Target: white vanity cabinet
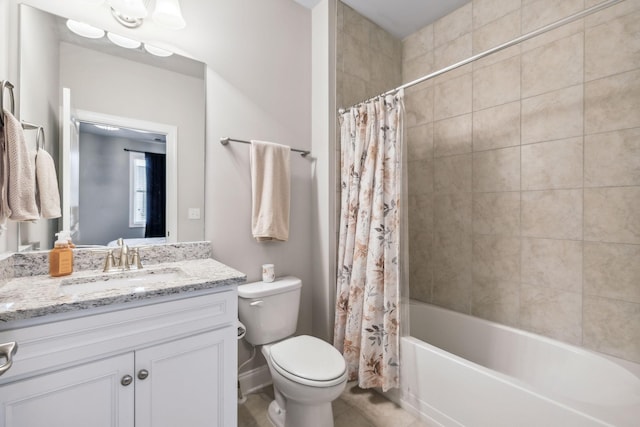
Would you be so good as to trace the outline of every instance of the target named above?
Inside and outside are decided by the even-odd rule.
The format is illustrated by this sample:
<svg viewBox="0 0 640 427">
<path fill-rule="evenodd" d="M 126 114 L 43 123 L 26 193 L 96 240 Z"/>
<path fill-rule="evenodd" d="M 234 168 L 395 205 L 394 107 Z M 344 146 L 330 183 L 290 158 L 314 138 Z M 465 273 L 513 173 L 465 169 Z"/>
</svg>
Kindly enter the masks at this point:
<svg viewBox="0 0 640 427">
<path fill-rule="evenodd" d="M 0 377 L 0 427 L 134 427 L 216 426 L 227 427 L 236 425 L 237 292 L 233 289 L 214 293 L 200 293 L 188 298 L 173 297 L 149 304 L 120 304 L 116 310 L 103 309 L 91 315 L 92 309 L 81 310 L 82 316 L 35 325 L 1 330 L 0 342 L 17 341 L 18 349 L 11 368 Z"/>
</svg>

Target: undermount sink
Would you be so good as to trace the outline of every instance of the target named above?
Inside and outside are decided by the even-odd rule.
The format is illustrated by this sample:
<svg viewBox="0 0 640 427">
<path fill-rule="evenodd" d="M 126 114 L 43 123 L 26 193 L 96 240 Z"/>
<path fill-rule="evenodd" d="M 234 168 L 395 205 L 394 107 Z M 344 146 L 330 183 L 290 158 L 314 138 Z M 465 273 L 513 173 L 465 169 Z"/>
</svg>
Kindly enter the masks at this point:
<svg viewBox="0 0 640 427">
<path fill-rule="evenodd" d="M 190 277 L 185 271 L 177 267 L 165 267 L 167 268 L 133 270 L 118 272 L 103 273 L 84 277 L 75 277 L 62 279 L 60 286 L 61 293 L 65 295 L 75 295 L 107 291 L 116 289 L 131 292 L 143 292 L 152 284 L 161 282 L 164 283 L 186 278 Z"/>
</svg>

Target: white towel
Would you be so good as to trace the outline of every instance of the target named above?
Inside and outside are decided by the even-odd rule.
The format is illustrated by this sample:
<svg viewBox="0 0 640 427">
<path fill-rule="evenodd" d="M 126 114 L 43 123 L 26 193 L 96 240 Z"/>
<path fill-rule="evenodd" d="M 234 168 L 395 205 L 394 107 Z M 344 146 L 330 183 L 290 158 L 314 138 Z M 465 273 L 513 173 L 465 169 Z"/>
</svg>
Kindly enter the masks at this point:
<svg viewBox="0 0 640 427">
<path fill-rule="evenodd" d="M 38 149 L 36 156 L 36 178 L 38 193 L 38 198 L 40 213 L 42 218 L 56 218 L 61 217 L 60 201 L 57 176 L 56 174 L 54 161 L 47 151 L 43 149 Z"/>
<path fill-rule="evenodd" d="M 251 140 L 252 214 L 252 229 L 253 237 L 258 241 L 287 241 L 289 236 L 290 186 L 290 147 L 268 142 Z"/>
<path fill-rule="evenodd" d="M 26 221 L 37 220 L 39 216 L 35 198 L 36 187 L 34 166 L 31 157 L 28 152 L 21 123 L 8 111 L 4 109 L 4 122 L 5 164 L 8 174 L 8 179 L 4 183 L 9 211 L 9 219 L 17 221 Z"/>
</svg>

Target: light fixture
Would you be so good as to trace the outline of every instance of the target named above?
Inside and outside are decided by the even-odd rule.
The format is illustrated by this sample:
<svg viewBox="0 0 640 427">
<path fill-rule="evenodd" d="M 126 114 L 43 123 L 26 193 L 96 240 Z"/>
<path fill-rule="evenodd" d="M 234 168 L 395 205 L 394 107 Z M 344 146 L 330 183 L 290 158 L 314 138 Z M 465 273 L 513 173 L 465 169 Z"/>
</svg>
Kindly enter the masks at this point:
<svg viewBox="0 0 640 427">
<path fill-rule="evenodd" d="M 107 37 L 110 41 L 119 46 L 125 48 L 129 49 L 133 49 L 138 48 L 141 44 L 141 42 L 116 34 L 107 31 Z"/>
<path fill-rule="evenodd" d="M 141 26 L 150 11 L 151 0 L 108 0 L 108 4 L 115 19 L 121 24 L 128 28 L 136 28 Z M 182 15 L 179 0 L 155 0 L 155 7 L 151 15 L 154 22 L 163 27 L 176 30 L 184 28 L 186 24 Z"/>
<path fill-rule="evenodd" d="M 173 52 L 150 45 L 145 43 L 144 46 L 145 50 L 151 54 L 161 57 L 167 57 L 172 56 Z"/>
<path fill-rule="evenodd" d="M 109 0 L 108 3 L 110 5 L 112 14 L 119 23 L 128 28 L 136 28 L 142 25 L 144 18 L 147 18 L 148 13 L 143 0 Z"/>
<path fill-rule="evenodd" d="M 97 28 L 85 23 L 68 19 L 66 23 L 67 28 L 76 34 L 84 37 L 94 39 L 98 39 L 103 37 L 105 32 L 101 29 Z"/>
</svg>

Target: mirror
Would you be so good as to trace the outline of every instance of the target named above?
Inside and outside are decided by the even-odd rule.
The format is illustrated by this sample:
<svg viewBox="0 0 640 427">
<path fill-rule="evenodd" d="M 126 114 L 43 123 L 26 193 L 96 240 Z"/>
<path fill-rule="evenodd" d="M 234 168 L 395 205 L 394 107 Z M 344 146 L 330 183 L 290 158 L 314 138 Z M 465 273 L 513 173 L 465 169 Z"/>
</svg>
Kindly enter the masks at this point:
<svg viewBox="0 0 640 427">
<path fill-rule="evenodd" d="M 205 64 L 176 54 L 166 57 L 153 56 L 142 47 L 128 49 L 117 46 L 106 37 L 88 39 L 72 33 L 66 26 L 66 19 L 26 5 L 20 5 L 20 56 L 19 105 L 20 119 L 43 126 L 45 133 L 45 148 L 55 160 L 61 191 L 62 218 L 20 224 L 18 250 L 51 249 L 56 231 L 65 228 L 74 232 L 74 243 L 87 246 L 106 245 L 119 237 L 137 239 L 156 238 L 162 233 L 168 241 L 203 240 L 205 112 Z M 158 219 L 152 227 L 146 222 L 158 216 L 158 203 L 146 204 L 141 185 L 145 154 L 137 157 L 137 170 L 134 152 L 155 153 L 164 152 L 165 175 L 162 187 L 153 187 L 166 198 L 163 231 L 158 231 Z M 97 131 L 95 125 L 124 129 L 110 135 Z M 26 132 L 29 149 L 35 151 L 35 135 Z M 163 180 L 158 174 L 155 183 Z"/>
</svg>

